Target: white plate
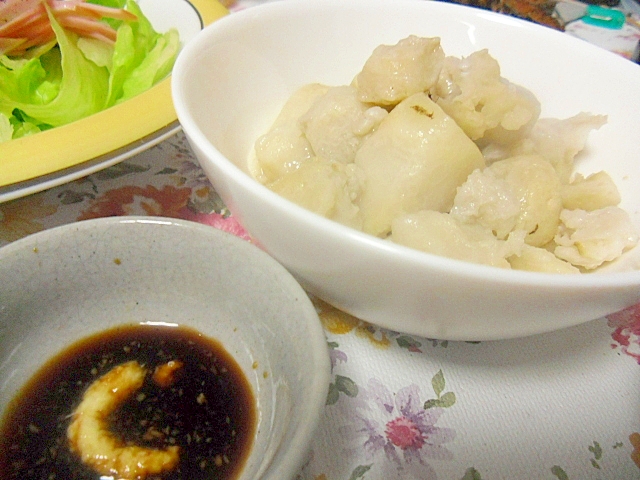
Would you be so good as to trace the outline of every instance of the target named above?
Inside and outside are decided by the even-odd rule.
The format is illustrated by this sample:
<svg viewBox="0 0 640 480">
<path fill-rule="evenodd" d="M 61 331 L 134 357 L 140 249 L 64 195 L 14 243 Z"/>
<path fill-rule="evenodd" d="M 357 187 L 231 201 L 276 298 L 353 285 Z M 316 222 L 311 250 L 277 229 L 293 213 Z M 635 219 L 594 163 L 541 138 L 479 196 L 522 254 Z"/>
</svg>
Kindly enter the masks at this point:
<svg viewBox="0 0 640 480">
<path fill-rule="evenodd" d="M 170 78 L 166 78 L 149 90 L 123 103 L 75 122 L 27 137 L 0 144 L 0 202 L 11 200 L 77 179 L 122 161 L 156 144 L 174 134 L 180 129 L 173 106 L 170 93 Z M 164 32 L 171 28 L 177 28 L 183 45 L 190 40 L 205 26 L 226 14 L 227 10 L 215 0 L 139 0 L 139 5 L 157 31 Z"/>
</svg>

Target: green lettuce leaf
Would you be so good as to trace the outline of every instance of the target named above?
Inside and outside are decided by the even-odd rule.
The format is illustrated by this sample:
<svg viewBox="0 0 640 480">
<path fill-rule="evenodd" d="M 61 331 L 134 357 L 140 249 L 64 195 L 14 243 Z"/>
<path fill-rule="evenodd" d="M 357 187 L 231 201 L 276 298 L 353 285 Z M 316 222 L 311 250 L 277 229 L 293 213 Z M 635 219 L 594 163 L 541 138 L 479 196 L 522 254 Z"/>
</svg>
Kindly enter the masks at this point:
<svg viewBox="0 0 640 480">
<path fill-rule="evenodd" d="M 138 21 L 122 25 L 118 28 L 116 41 L 113 56 L 109 84 L 108 106 L 114 105 L 145 91 L 170 73 L 178 53 L 180 46 L 177 30 L 171 30 L 164 34 L 157 33 L 149 21 L 144 15 L 135 1 L 128 0 L 125 8 L 138 17 Z"/>
<path fill-rule="evenodd" d="M 13 139 L 81 119 L 132 97 L 146 90 L 167 76 L 171 71 L 180 47 L 177 30 L 172 30 L 164 34 L 157 33 L 134 0 L 87 0 L 93 3 L 116 8 L 125 8 L 138 16 L 137 21 L 129 22 L 113 19 L 105 19 L 117 32 L 117 39 L 114 45 L 89 39 L 79 39 L 75 34 L 64 31 L 50 13 L 50 19 L 58 42 L 57 46 L 38 57 L 30 59 L 13 59 L 0 54 L 0 108 L 1 122 L 0 141 L 6 141 L 10 126 Z"/>
<path fill-rule="evenodd" d="M 118 101 L 126 100 L 147 90 L 155 84 L 170 74 L 180 48 L 180 42 L 177 30 L 170 30 L 157 38 L 154 47 L 144 58 L 141 64 L 135 69 L 131 73 L 126 79 L 123 85 L 123 95 Z"/>
<path fill-rule="evenodd" d="M 86 58 L 76 45 L 77 36 L 66 32 L 62 29 L 53 16 L 49 14 L 52 27 L 56 35 L 60 55 L 61 75 L 57 78 L 45 75 L 51 81 L 59 81 L 58 92 L 54 98 L 46 103 L 22 101 L 25 95 L 34 95 L 30 92 L 19 92 L 13 103 L 4 98 L 0 98 L 0 111 L 4 112 L 8 109 L 19 109 L 39 122 L 55 126 L 66 124 L 85 117 L 101 110 L 105 107 L 105 100 L 107 95 L 109 74 L 106 68 L 98 66 Z M 21 69 L 14 70 L 17 77 L 21 77 Z M 32 87 L 34 82 L 22 82 Z M 26 61 L 25 67 L 31 63 Z"/>
<path fill-rule="evenodd" d="M 13 127 L 13 139 L 16 139 L 46 130 L 51 129 L 52 126 L 38 121 L 30 117 L 18 109 L 15 109 L 12 116 L 9 119 Z"/>
<path fill-rule="evenodd" d="M 102 67 L 106 67 L 108 71 L 111 71 L 114 46 L 111 44 L 98 39 L 82 37 L 78 39 L 77 46 L 81 50 L 85 57 L 93 62 L 97 65 Z"/>
<path fill-rule="evenodd" d="M 0 98 L 10 99 L 17 102 L 38 102 L 39 97 L 36 92 L 39 86 L 45 81 L 47 74 L 41 63 L 39 58 L 27 60 L 13 60 L 3 55 L 0 59 L 0 77 Z"/>
</svg>

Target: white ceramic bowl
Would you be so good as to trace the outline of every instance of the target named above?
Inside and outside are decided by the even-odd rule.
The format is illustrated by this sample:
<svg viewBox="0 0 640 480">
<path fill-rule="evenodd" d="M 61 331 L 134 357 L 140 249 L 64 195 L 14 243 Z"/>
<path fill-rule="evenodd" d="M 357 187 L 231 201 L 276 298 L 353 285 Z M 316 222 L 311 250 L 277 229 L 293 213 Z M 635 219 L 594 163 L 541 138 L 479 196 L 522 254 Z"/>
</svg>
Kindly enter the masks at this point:
<svg viewBox="0 0 640 480">
<path fill-rule="evenodd" d="M 640 301 L 640 275 L 637 249 L 612 267 L 627 272 L 566 276 L 502 270 L 424 254 L 354 231 L 308 212 L 275 195 L 248 175 L 247 162 L 253 143 L 269 126 L 290 94 L 304 84 L 315 82 L 336 85 L 349 84 L 378 44 L 393 44 L 410 34 L 441 37 L 444 51 L 449 55 L 467 55 L 486 47 L 499 62 L 505 77 L 533 91 L 543 104 L 542 116 L 565 118 L 584 111 L 609 115 L 608 124 L 592 134 L 577 168 L 585 174 L 602 169 L 611 174 L 623 196 L 622 206 L 640 226 L 640 137 L 637 133 L 637 116 L 640 111 L 640 67 L 614 54 L 557 31 L 487 11 L 438 2 L 365 0 L 284 0 L 237 12 L 205 29 L 182 51 L 174 70 L 172 89 L 178 117 L 204 170 L 232 212 L 263 248 L 289 269 L 310 292 L 353 315 L 388 328 L 434 338 L 473 340 L 501 339 L 550 331 L 600 317 Z"/>
<path fill-rule="evenodd" d="M 155 322 L 186 325 L 220 341 L 241 367 L 253 389 L 259 417 L 253 446 L 240 478 L 281 480 L 293 477 L 306 459 L 307 450 L 323 409 L 328 389 L 330 366 L 325 337 L 315 310 L 306 294 L 288 272 L 272 258 L 249 243 L 214 228 L 193 223 L 161 218 L 125 217 L 85 221 L 45 231 L 0 248 L 0 413 L 4 410 L 19 388 L 45 361 L 77 340 L 120 324 Z"/>
</svg>

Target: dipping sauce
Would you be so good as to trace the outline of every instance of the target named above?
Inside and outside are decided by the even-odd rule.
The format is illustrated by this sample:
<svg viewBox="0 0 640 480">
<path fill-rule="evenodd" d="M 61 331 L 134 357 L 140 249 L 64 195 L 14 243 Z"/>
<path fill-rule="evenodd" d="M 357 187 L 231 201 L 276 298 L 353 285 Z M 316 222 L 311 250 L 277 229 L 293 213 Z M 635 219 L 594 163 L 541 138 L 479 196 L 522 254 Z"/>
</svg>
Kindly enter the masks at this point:
<svg viewBox="0 0 640 480">
<path fill-rule="evenodd" d="M 122 447 L 130 446 L 161 450 L 179 447 L 179 462 L 170 470 L 160 474 L 132 477 L 151 480 L 190 480 L 233 479 L 239 474 L 251 448 L 256 426 L 256 407 L 252 389 L 239 366 L 220 343 L 188 328 L 141 325 L 132 325 L 112 329 L 79 341 L 52 359 L 34 375 L 9 405 L 0 429 L 0 480 L 19 479 L 60 480 L 98 480 L 102 477 L 95 469 L 83 463 L 77 451 L 70 447 L 67 431 L 86 390 L 98 380 L 120 365 L 135 361 L 146 370 L 142 386 L 126 398 L 104 420 L 108 433 Z"/>
</svg>

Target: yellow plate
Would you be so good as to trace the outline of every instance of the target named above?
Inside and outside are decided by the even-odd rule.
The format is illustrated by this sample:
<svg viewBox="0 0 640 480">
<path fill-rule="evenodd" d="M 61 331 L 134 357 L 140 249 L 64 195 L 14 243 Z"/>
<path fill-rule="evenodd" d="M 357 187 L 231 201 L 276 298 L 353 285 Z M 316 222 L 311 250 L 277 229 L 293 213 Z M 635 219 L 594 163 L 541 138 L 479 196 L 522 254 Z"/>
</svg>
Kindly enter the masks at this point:
<svg viewBox="0 0 640 480">
<path fill-rule="evenodd" d="M 0 144 L 0 203 L 71 181 L 117 163 L 161 141 L 180 130 L 171 97 L 171 79 L 168 77 L 147 91 L 118 105 L 75 122 L 33 135 Z M 227 9 L 216 0 L 140 0 L 140 6 L 157 30 L 164 31 L 168 26 L 177 28 L 183 42 L 202 28 L 228 13 Z"/>
</svg>

